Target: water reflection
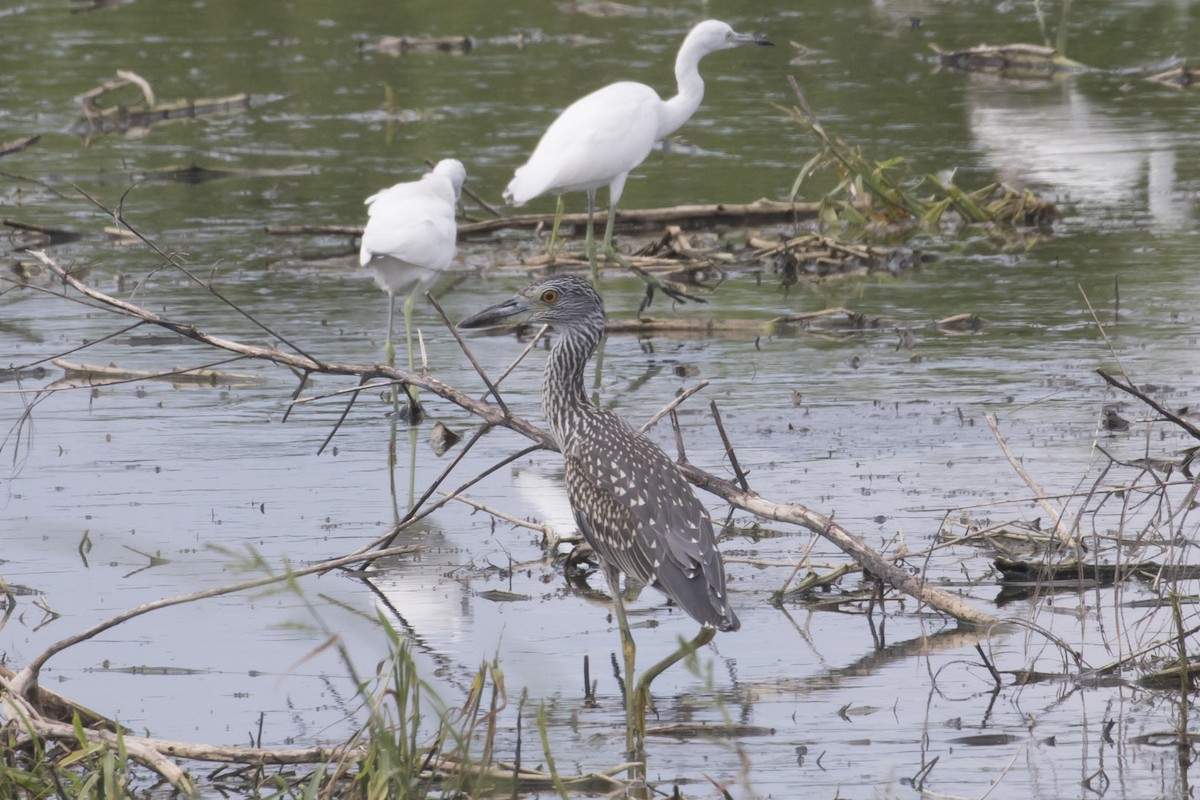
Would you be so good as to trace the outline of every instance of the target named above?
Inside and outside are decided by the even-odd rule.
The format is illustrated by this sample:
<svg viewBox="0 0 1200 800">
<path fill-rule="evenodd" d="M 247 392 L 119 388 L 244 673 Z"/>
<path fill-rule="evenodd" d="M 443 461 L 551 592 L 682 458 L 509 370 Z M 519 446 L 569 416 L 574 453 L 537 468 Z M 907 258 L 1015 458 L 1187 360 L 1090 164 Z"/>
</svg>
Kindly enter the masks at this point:
<svg viewBox="0 0 1200 800">
<path fill-rule="evenodd" d="M 577 528 L 566 492 L 564 470 L 561 465 L 538 461 L 513 466 L 512 481 L 523 501 L 522 505 L 533 512 L 533 517 L 552 528 L 557 538 L 576 535 Z"/>
<path fill-rule="evenodd" d="M 1195 201 L 1179 190 L 1176 166 L 1177 138 L 1160 126 L 1112 113 L 1082 94 L 1075 80 L 1047 85 L 1043 82 L 1030 84 L 984 75 L 968 75 L 967 112 L 971 134 L 986 164 L 1003 180 L 1013 185 L 1052 189 L 1062 199 L 1115 216 L 1129 214 L 1131 201 L 1159 227 L 1175 230 L 1191 226 Z"/>
</svg>

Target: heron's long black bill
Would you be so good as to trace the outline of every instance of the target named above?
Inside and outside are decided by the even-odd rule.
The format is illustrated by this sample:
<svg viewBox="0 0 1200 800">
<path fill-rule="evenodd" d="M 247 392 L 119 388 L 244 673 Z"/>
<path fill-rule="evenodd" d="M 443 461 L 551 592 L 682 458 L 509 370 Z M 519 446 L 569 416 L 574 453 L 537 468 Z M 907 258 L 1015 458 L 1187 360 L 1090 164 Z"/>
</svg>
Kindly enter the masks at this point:
<svg viewBox="0 0 1200 800">
<path fill-rule="evenodd" d="M 514 325 L 528 321 L 530 306 L 524 298 L 517 296 L 477 312 L 461 320 L 456 327 L 461 330 L 486 328 L 504 325 Z"/>
</svg>

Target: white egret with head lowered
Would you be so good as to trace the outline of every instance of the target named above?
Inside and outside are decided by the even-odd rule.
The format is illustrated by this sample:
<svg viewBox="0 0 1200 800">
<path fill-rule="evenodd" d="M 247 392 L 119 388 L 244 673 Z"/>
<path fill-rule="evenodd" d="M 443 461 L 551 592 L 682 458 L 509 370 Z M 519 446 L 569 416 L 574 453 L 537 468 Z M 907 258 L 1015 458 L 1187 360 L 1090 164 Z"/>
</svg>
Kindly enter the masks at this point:
<svg viewBox="0 0 1200 800">
<path fill-rule="evenodd" d="M 403 309 L 410 372 L 414 369 L 411 314 L 416 295 L 452 263 L 456 253 L 456 207 L 466 176 L 464 165 L 456 159 L 444 159 L 418 180 L 400 183 L 374 194 L 365 201 L 369 217 L 361 238 L 360 264 L 374 269 L 376 283 L 388 294 L 388 331 L 385 350 L 389 366 L 394 366 L 393 324 L 396 294 L 407 294 Z M 420 416 L 414 406 L 410 418 L 414 421 Z"/>
<path fill-rule="evenodd" d="M 517 169 L 503 196 L 507 202 L 519 206 L 543 194 L 559 194 L 560 214 L 562 193 L 585 190 L 588 199 L 587 254 L 594 271 L 597 264 L 593 222 L 596 189 L 607 185 L 609 192 L 609 210 L 603 244 L 604 254 L 616 258 L 611 242 L 616 208 L 629 173 L 647 157 L 655 143 L 672 134 L 692 116 L 704 96 L 704 84 L 698 69 L 699 61 L 709 53 L 745 45 L 771 45 L 762 35 L 736 33 L 728 24 L 711 19 L 695 25 L 681 44 L 675 63 L 677 94 L 665 102 L 654 89 L 644 84 L 626 81 L 611 84 L 574 101 L 546 130 L 526 164 Z"/>
</svg>

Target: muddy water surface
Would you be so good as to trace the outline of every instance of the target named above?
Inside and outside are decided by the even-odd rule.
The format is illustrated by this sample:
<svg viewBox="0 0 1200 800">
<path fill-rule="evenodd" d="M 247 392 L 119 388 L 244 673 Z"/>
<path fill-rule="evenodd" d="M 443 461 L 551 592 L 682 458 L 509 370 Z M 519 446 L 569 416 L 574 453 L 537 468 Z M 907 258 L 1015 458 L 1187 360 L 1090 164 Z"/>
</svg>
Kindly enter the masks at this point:
<svg viewBox="0 0 1200 800">
<path fill-rule="evenodd" d="M 557 109 L 612 77 L 641 79 L 666 92 L 677 41 L 695 20 L 711 15 L 770 34 L 778 48 L 715 54 L 703 63 L 709 96 L 668 154 L 654 153 L 625 190 L 627 207 L 784 197 L 814 143 L 771 104 L 791 102 L 784 76 L 794 73 L 826 126 L 878 159 L 904 154 L 919 171 L 956 169 L 965 187 L 1003 178 L 1060 199 L 1065 217 L 1050 236 L 1011 244 L 977 231 L 952 241 L 916 240 L 938 259 L 906 274 L 781 289 L 776 275 L 734 270 L 703 306 L 656 304 L 651 313 L 762 318 L 835 306 L 912 323 L 911 342 L 895 331 L 766 337 L 607 339 L 599 396 L 633 422 L 650 417 L 679 389 L 710 382 L 680 413 L 690 460 L 729 475 L 707 405 L 716 399 L 752 484 L 763 496 L 817 507 L 880 548 L 926 549 L 949 520 L 1032 522 L 1045 514 L 997 446 L 984 417 L 993 413 L 1023 467 L 1052 496 L 1122 485 L 1136 470 L 1103 471 L 1108 457 L 1171 456 L 1189 441 L 1130 402 L 1128 432 L 1102 428 L 1104 405 L 1128 399 L 1106 391 L 1094 371 L 1122 369 L 1171 409 L 1197 403 L 1197 197 L 1200 192 L 1197 97 L 1144 82 L 1141 75 L 1194 48 L 1195 7 L 1176 3 L 1095 3 L 1066 20 L 1069 54 L 1102 70 L 1055 83 L 1013 83 L 930 69 L 928 42 L 954 48 L 986 41 L 1042 41 L 1033 6 L 740 2 L 644 7 L 642 15 L 612 19 L 565 13 L 545 3 L 337 4 L 193 3 L 171 15 L 142 2 L 84 15 L 38 0 L 0 14 L 0 141 L 40 132 L 40 143 L 0 161 L 4 218 L 81 232 L 84 240 L 48 249 L 61 264 L 87 266 L 89 284 L 232 339 L 274 340 L 142 246 L 112 243 L 103 232 L 112 223 L 74 188 L 116 206 L 164 251 L 175 252 L 270 329 L 331 361 L 381 360 L 385 303 L 344 240 L 269 237 L 264 225 L 362 224 L 362 199 L 384 185 L 419 174 L 423 159 L 462 158 L 473 189 L 493 202 Z M 742 631 L 717 637 L 696 675 L 678 667 L 655 683 L 660 721 L 757 725 L 732 739 L 652 738 L 650 774 L 666 782 L 720 780 L 736 797 L 911 797 L 923 766 L 924 788 L 961 797 L 1056 797 L 1177 797 L 1188 781 L 1175 751 L 1137 738 L 1177 729 L 1177 697 L 1121 682 L 994 684 L 974 645 L 978 641 L 1001 670 L 1064 671 L 1062 652 L 1021 627 L 981 640 L 901 599 L 868 620 L 862 604 L 768 604 L 810 542 L 807 532 L 734 534 L 724 544 Z M 243 362 L 222 367 L 262 381 L 218 390 L 147 382 L 37 396 L 60 372 L 0 384 L 4 466 L 0 524 L 0 576 L 22 593 L 0 632 L 2 658 L 19 667 L 51 643 L 137 604 L 251 577 L 243 558 L 251 549 L 275 566 L 342 555 L 375 538 L 446 466 L 427 446 L 430 425 L 399 432 L 398 498 L 387 470 L 390 406 L 376 395 L 357 405 L 322 456 L 316 452 L 343 410 L 337 400 L 306 404 L 281 423 L 296 381 L 281 369 Z M 620 693 L 609 666 L 617 637 L 601 597 L 568 585 L 559 568 L 541 561 L 540 537 L 453 502 L 403 537 L 423 549 L 369 585 L 337 574 L 304 581 L 304 601 L 289 593 L 235 595 L 148 615 L 54 657 L 43 677 L 48 686 L 157 737 L 238 744 L 261 732 L 264 744 L 338 742 L 356 728 L 355 703 L 344 663 L 319 645 L 335 630 L 361 668 L 370 669 L 385 647 L 373 616 L 380 606 L 410 635 L 428 679 L 453 703 L 482 659 L 499 658 L 510 688 L 547 701 L 560 770 L 604 769 L 621 761 Z M 1141 585 L 1002 601 L 988 552 L 959 545 L 913 563 L 990 613 L 1041 625 L 1099 666 L 1171 633 L 1170 617 L 1134 605 L 1154 593 Z M 120 330 L 124 320 L 46 292 L 54 283 L 36 275 L 31 289 L 0 285 L 0 363 L 26 366 Z M 251 110 L 88 139 L 73 134 L 74 98 L 120 69 L 138 71 L 163 98 L 255 94 Z M 500 299 L 526 282 L 511 254 L 527 235 L 463 243 L 460 281 L 441 300 L 453 319 Z M 553 518 L 557 456 L 541 453 L 472 488 L 471 498 L 518 517 Z M 74 354 L 76 360 L 147 370 L 210 364 L 218 355 L 143 327 Z M 1088 537 L 1127 529 L 1194 540 L 1187 515 L 1118 498 L 1082 519 Z M 647 593 L 633 606 L 642 663 L 664 653 L 694 625 Z M 418 309 L 432 371 L 471 392 L 483 387 L 429 308 Z M 468 55 L 381 56 L 370 47 L 383 34 L 473 35 L 480 45 Z M 455 486 L 525 444 L 516 434 L 493 432 L 454 473 Z M 513 410 L 538 418 L 539 351 L 504 384 Z M 155 170 L 189 165 L 271 174 L 233 176 L 196 185 L 146 177 Z M 642 295 L 638 282 L 613 275 L 602 284 L 611 315 L 632 316 Z M 485 365 L 507 363 L 522 347 L 512 336 L 479 336 L 471 344 Z M 965 311 L 988 320 L 980 332 L 946 335 L 924 323 Z M 471 421 L 446 403 L 431 402 L 431 417 L 463 431 Z M 599 708 L 584 707 L 583 656 L 597 682 Z M 320 377 L 307 394 L 347 388 L 346 382 Z M 817 541 L 813 562 L 838 562 L 839 554 Z M 1188 560 L 1188 548 L 1130 557 Z M 1072 496 L 1068 512 L 1099 506 Z M 529 598 L 503 603 L 491 589 Z M 705 782 L 689 794 L 719 796 Z M 671 450 L 669 429 L 652 434 Z"/>
</svg>

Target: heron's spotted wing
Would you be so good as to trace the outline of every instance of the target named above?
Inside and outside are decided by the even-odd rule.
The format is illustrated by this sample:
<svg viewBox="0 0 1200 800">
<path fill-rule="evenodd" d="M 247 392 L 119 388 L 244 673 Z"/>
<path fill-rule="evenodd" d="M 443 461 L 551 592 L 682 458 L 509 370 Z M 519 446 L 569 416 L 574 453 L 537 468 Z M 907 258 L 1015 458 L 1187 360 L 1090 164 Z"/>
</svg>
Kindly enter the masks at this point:
<svg viewBox="0 0 1200 800">
<path fill-rule="evenodd" d="M 738 623 L 727 603 L 724 572 L 709 515 L 676 466 L 657 445 L 629 428 L 614 414 L 599 410 L 578 432 L 565 452 L 567 492 L 581 530 L 603 559 L 642 581 L 657 585 L 697 621 L 727 630 L 736 628 Z"/>
</svg>

